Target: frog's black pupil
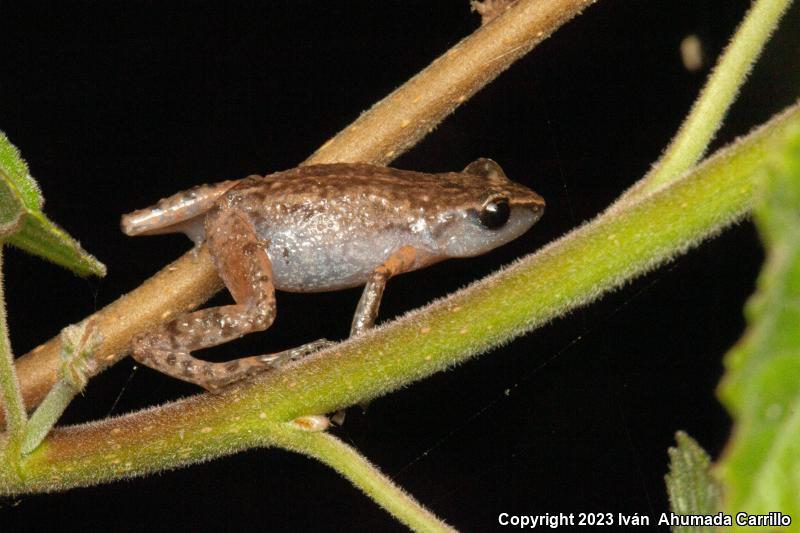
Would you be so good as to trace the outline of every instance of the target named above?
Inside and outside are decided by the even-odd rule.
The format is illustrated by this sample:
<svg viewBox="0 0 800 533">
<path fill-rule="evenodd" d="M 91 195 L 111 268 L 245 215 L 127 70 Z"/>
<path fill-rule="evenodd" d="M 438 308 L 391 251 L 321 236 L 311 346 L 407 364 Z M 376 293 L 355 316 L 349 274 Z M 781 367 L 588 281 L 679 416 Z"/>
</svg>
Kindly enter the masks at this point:
<svg viewBox="0 0 800 533">
<path fill-rule="evenodd" d="M 497 229 L 505 225 L 510 216 L 510 208 L 507 200 L 503 199 L 499 199 L 488 203 L 484 206 L 479 215 L 480 222 L 488 229 Z"/>
</svg>

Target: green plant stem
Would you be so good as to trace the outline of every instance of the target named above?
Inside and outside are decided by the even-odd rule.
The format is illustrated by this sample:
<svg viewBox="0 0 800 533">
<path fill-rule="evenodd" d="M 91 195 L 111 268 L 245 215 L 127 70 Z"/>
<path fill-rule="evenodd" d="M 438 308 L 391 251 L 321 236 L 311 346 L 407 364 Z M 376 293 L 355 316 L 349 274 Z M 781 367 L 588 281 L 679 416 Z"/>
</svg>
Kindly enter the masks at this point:
<svg viewBox="0 0 800 533">
<path fill-rule="evenodd" d="M 193 463 L 252 447 L 275 445 L 280 439 L 275 429 L 304 414 L 329 412 L 382 395 L 490 349 L 586 303 L 669 260 L 741 218 L 751 208 L 758 175 L 765 168 L 767 148 L 784 137 L 787 127 L 800 123 L 800 108 L 795 106 L 722 151 L 674 183 L 610 215 L 603 215 L 501 272 L 420 310 L 248 383 L 216 395 L 202 395 L 122 417 L 56 430 L 20 464 L 25 476 L 18 480 L 6 465 L 0 465 L 0 493 L 36 492 L 88 485 Z"/>
<path fill-rule="evenodd" d="M 703 155 L 746 79 L 751 69 L 792 0 L 757 0 L 750 9 L 719 60 L 717 65 L 673 140 L 645 178 L 641 180 L 621 197 L 615 206 L 637 199 L 659 188 L 689 170 Z"/>
<path fill-rule="evenodd" d="M 62 330 L 60 358 L 62 362 L 58 380 L 28 421 L 20 452 L 25 456 L 38 446 L 55 424 L 74 397 L 85 388 L 90 373 L 97 364 L 94 353 L 101 340 L 97 334 L 94 320 L 69 326 Z"/>
<path fill-rule="evenodd" d="M 30 453 L 41 443 L 63 413 L 74 397 L 80 392 L 76 387 L 60 378 L 31 416 L 27 424 L 24 438 L 20 450 L 23 455 Z"/>
<path fill-rule="evenodd" d="M 293 431 L 286 440 L 279 443 L 281 447 L 313 457 L 333 468 L 400 521 L 415 531 L 438 532 L 451 532 L 456 531 L 443 522 L 383 474 L 355 450 L 334 436 L 323 432 L 305 432 Z"/>
<path fill-rule="evenodd" d="M 14 367 L 14 359 L 8 334 L 2 270 L 3 262 L 3 244 L 0 243 L 0 386 L 7 423 L 7 429 L 12 442 L 19 440 L 24 432 L 27 418 L 23 403 L 19 384 Z"/>
</svg>

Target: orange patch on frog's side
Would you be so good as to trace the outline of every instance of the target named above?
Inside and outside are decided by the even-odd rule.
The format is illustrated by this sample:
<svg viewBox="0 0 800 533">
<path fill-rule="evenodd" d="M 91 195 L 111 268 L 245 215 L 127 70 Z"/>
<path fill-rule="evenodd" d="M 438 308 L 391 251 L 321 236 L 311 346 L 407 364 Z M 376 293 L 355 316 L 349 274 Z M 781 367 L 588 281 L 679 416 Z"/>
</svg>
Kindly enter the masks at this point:
<svg viewBox="0 0 800 533">
<path fill-rule="evenodd" d="M 389 275 L 392 276 L 412 270 L 416 261 L 417 255 L 416 249 L 410 246 L 404 246 L 391 256 L 383 265 Z"/>
</svg>

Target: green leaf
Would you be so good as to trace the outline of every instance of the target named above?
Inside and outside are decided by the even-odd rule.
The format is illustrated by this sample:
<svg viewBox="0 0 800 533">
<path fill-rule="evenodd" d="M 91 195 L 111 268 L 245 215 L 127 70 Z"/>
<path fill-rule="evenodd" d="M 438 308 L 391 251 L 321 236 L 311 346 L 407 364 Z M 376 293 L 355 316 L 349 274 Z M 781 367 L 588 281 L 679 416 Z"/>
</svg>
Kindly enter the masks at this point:
<svg viewBox="0 0 800 533">
<path fill-rule="evenodd" d="M 0 131 L 0 175 L 3 179 L 0 183 L 0 236 L 11 234 L 19 228 L 26 209 L 20 185 L 28 180 L 28 170 L 18 151 Z M 39 190 L 28 186 L 27 190 Z"/>
<path fill-rule="evenodd" d="M 741 341 L 726 355 L 727 372 L 719 390 L 720 397 L 735 419 L 732 438 L 717 469 L 726 486 L 726 508 L 729 513 L 746 512 L 752 514 L 778 512 L 800 518 L 800 382 L 800 127 L 795 126 L 789 132 L 783 147 L 779 147 L 771 170 L 763 178 L 763 199 L 755 213 L 755 220 L 767 251 L 767 258 L 759 278 L 757 291 L 746 306 L 748 329 Z M 747 528 L 748 532 L 772 530 L 765 528 Z"/>
<path fill-rule="evenodd" d="M 79 275 L 105 275 L 106 269 L 104 265 L 91 255 L 84 251 L 80 244 L 47 218 L 41 211 L 44 202 L 37 183 L 30 175 L 27 166 L 16 147 L 0 131 L 0 239 L 29 252 L 67 268 Z"/>
<path fill-rule="evenodd" d="M 711 515 L 718 512 L 720 503 L 720 488 L 710 473 L 710 458 L 698 443 L 684 432 L 677 432 L 676 439 L 678 446 L 667 451 L 670 457 L 670 472 L 665 477 L 672 512 L 681 515 Z M 673 528 L 673 533 L 714 533 L 714 526 L 679 526 Z"/>
</svg>

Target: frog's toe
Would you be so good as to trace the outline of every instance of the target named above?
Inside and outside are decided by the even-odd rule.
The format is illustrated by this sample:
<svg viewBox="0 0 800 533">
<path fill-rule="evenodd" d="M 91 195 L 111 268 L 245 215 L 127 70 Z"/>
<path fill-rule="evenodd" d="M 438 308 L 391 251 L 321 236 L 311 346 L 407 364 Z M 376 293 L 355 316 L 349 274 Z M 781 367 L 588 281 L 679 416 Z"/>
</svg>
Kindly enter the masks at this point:
<svg viewBox="0 0 800 533">
<path fill-rule="evenodd" d="M 291 356 L 290 360 L 295 361 L 313 353 L 317 352 L 332 346 L 337 343 L 323 338 L 297 347 L 286 351 L 291 352 Z"/>
<path fill-rule="evenodd" d="M 332 346 L 336 344 L 336 342 L 323 338 L 317 340 L 298 347 L 298 349 L 307 349 L 309 354 Z"/>
<path fill-rule="evenodd" d="M 263 365 L 269 366 L 273 368 L 278 368 L 290 362 L 299 360 L 311 354 L 334 345 L 334 342 L 326 339 L 318 339 L 318 340 L 293 348 L 276 353 L 258 356 L 259 362 Z"/>
</svg>

